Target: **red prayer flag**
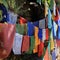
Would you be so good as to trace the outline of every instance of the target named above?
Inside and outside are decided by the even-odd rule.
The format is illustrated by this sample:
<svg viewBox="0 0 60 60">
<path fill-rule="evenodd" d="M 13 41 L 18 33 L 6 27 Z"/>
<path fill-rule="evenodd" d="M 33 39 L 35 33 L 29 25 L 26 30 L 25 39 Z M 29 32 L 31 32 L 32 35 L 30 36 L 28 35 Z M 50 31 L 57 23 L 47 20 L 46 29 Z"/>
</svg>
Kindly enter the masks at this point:
<svg viewBox="0 0 60 60">
<path fill-rule="evenodd" d="M 49 60 L 49 56 L 48 49 L 47 47 L 44 57 L 44 60 Z"/>
<path fill-rule="evenodd" d="M 12 47 L 15 34 L 15 25 L 9 24 L 4 24 L 0 23 L 0 58 L 4 58 L 8 57 L 9 53 L 10 54 Z"/>
<path fill-rule="evenodd" d="M 60 47 L 60 40 L 56 40 L 57 46 Z"/>
<path fill-rule="evenodd" d="M 22 53 L 28 52 L 29 50 L 30 41 L 30 37 L 26 35 L 24 36 L 23 37 L 22 44 L 22 48 L 21 49 Z"/>
<path fill-rule="evenodd" d="M 28 23 L 27 22 L 27 20 L 25 18 L 21 17 L 20 18 L 19 22 L 20 20 L 20 24 Z"/>
<path fill-rule="evenodd" d="M 43 55 L 44 47 L 44 43 L 42 42 L 40 42 L 40 45 L 38 47 L 38 55 L 39 57 Z"/>
</svg>

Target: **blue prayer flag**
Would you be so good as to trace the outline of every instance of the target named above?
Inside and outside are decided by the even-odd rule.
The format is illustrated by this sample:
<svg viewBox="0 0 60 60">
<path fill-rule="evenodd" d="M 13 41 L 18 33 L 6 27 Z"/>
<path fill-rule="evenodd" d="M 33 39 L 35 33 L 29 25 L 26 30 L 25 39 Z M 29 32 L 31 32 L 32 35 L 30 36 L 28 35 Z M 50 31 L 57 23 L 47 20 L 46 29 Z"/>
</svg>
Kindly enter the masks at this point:
<svg viewBox="0 0 60 60">
<path fill-rule="evenodd" d="M 41 40 L 42 40 L 42 36 L 43 38 L 42 33 L 42 29 L 39 29 L 38 36 L 40 39 Z"/>
<path fill-rule="evenodd" d="M 52 21 L 51 17 L 52 19 L 50 8 L 48 11 L 48 28 L 51 29 L 52 27 Z"/>
<path fill-rule="evenodd" d="M 33 23 L 29 22 L 27 24 L 27 30 L 28 28 L 27 35 L 29 36 L 33 36 L 34 34 L 34 27 Z"/>
<path fill-rule="evenodd" d="M 39 21 L 35 21 L 34 23 L 33 21 L 33 25 L 39 27 Z"/>
</svg>

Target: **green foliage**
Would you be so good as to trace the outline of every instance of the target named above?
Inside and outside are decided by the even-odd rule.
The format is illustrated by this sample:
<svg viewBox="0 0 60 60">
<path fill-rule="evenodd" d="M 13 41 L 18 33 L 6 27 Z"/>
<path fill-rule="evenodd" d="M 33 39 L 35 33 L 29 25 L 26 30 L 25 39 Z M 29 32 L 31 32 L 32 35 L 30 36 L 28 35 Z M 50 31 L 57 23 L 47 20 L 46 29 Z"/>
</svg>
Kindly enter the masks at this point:
<svg viewBox="0 0 60 60">
<path fill-rule="evenodd" d="M 21 13 L 22 15 L 22 10 L 23 4 L 25 0 L 6 0 L 7 3 L 9 7 L 12 7 L 14 9 L 16 13 Z"/>
<path fill-rule="evenodd" d="M 6 0 L 0 0 L 0 3 L 3 3 L 6 7 L 7 9 L 8 7 L 8 5 Z"/>
</svg>

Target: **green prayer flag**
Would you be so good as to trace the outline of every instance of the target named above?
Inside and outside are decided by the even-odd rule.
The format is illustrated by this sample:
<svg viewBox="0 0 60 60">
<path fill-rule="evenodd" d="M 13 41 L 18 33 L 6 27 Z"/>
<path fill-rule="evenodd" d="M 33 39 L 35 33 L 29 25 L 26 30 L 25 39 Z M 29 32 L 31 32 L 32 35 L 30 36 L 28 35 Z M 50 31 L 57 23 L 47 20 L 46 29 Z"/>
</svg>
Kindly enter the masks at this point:
<svg viewBox="0 0 60 60">
<path fill-rule="evenodd" d="M 34 36 L 30 36 L 30 47 L 28 52 L 26 53 L 28 54 L 32 54 L 33 52 L 35 41 L 35 40 Z"/>
<path fill-rule="evenodd" d="M 27 25 L 26 24 L 20 25 L 22 24 L 16 24 L 16 32 L 23 35 L 27 34 Z"/>
</svg>

